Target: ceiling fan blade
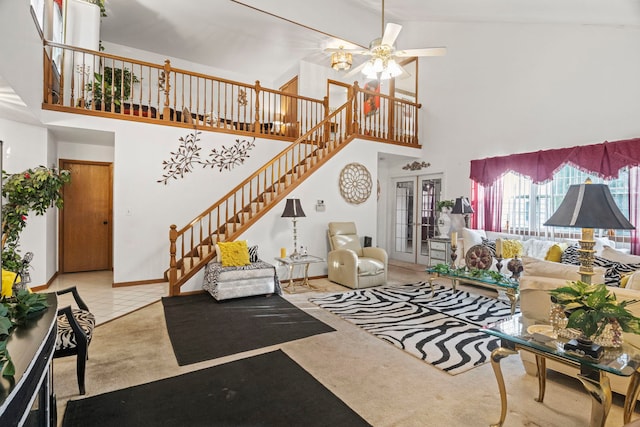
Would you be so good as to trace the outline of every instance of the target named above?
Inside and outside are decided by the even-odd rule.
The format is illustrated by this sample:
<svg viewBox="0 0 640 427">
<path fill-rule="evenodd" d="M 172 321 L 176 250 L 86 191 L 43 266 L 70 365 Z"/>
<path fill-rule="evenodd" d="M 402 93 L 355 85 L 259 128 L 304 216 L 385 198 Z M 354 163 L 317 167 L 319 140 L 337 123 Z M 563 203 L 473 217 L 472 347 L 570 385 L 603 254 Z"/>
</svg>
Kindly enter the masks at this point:
<svg viewBox="0 0 640 427">
<path fill-rule="evenodd" d="M 393 46 L 402 28 L 402 26 L 398 24 L 392 23 L 387 23 L 381 42 L 382 46 L 383 45 Z"/>
<path fill-rule="evenodd" d="M 339 52 L 343 52 L 362 55 L 370 54 L 372 53 L 368 50 L 364 49 L 357 49 L 337 48 L 325 48 L 324 51 L 330 53 Z"/>
<path fill-rule="evenodd" d="M 409 49 L 403 50 L 399 50 L 395 51 L 394 55 L 398 57 L 404 57 L 427 56 L 442 56 L 446 54 L 447 49 L 444 47 L 438 47 L 436 48 Z"/>
</svg>

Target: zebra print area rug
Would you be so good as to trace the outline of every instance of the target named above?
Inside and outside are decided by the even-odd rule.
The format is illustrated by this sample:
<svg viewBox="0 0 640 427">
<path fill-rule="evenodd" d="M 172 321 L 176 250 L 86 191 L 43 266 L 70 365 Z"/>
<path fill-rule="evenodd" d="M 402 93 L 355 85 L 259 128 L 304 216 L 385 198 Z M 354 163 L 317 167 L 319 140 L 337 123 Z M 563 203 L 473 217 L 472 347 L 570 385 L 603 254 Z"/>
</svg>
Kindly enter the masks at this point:
<svg viewBox="0 0 640 427">
<path fill-rule="evenodd" d="M 435 295 L 432 299 L 430 288 L 423 281 L 419 283 L 370 289 L 365 289 L 333 294 L 323 297 L 309 299 L 313 303 L 360 327 L 370 333 L 394 345 L 452 375 L 459 374 L 489 361 L 491 351 L 499 345 L 499 340 L 482 332 L 480 327 L 510 316 L 510 306 L 507 302 L 462 291 L 435 285 Z"/>
</svg>

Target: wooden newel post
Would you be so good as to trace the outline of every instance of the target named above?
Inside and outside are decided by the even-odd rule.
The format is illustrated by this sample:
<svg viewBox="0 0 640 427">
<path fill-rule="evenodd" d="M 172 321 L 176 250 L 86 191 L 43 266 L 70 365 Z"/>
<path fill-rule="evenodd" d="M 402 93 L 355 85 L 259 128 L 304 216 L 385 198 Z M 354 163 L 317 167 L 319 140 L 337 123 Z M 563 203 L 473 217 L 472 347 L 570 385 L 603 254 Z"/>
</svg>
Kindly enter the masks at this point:
<svg viewBox="0 0 640 427">
<path fill-rule="evenodd" d="M 177 270 L 176 251 L 177 231 L 177 227 L 174 223 L 170 227 L 169 240 L 170 238 L 170 258 L 169 281 L 169 295 L 174 296 L 178 294 L 179 289 L 174 289 L 177 281 Z"/>
<path fill-rule="evenodd" d="M 360 90 L 357 80 L 356 82 L 355 80 L 353 88 L 353 110 L 352 115 L 353 113 L 350 132 L 351 134 L 355 133 L 359 134 L 358 113 L 358 94 Z"/>
<path fill-rule="evenodd" d="M 259 112 L 260 108 L 260 103 L 259 98 L 261 90 L 261 86 L 259 80 L 256 80 L 255 85 L 255 111 L 254 128 L 254 132 L 259 134 L 260 130 L 260 116 Z"/>
<path fill-rule="evenodd" d="M 318 146 L 323 147 L 324 147 L 326 143 L 330 140 L 331 124 L 327 121 L 324 128 L 322 140 L 320 145 Z M 322 104 L 324 108 L 324 116 L 325 120 L 330 114 L 329 109 L 329 100 L 328 96 L 324 96 L 323 99 Z"/>
<path fill-rule="evenodd" d="M 167 121 L 171 120 L 170 113 L 170 88 L 171 90 L 170 81 L 171 67 L 169 59 L 166 59 L 164 66 L 163 72 L 164 89 L 163 87 L 165 97 L 163 111 L 163 120 Z"/>
</svg>

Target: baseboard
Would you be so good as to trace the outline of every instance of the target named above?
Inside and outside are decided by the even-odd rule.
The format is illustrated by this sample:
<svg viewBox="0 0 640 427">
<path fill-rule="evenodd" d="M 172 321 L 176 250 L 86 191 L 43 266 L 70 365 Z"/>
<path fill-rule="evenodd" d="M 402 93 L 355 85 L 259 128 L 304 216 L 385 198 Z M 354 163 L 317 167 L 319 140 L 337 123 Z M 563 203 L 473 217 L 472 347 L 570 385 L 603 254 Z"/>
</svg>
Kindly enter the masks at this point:
<svg viewBox="0 0 640 427">
<path fill-rule="evenodd" d="M 37 292 L 43 291 L 48 289 L 59 274 L 57 270 L 52 277 L 48 280 L 46 284 L 38 286 L 33 287 L 29 287 L 32 291 Z"/>
<path fill-rule="evenodd" d="M 157 279 L 153 279 L 137 281 L 125 282 L 114 282 L 111 287 L 121 287 L 134 286 L 152 284 L 163 283 L 167 282 L 165 278 L 161 278 Z"/>
</svg>

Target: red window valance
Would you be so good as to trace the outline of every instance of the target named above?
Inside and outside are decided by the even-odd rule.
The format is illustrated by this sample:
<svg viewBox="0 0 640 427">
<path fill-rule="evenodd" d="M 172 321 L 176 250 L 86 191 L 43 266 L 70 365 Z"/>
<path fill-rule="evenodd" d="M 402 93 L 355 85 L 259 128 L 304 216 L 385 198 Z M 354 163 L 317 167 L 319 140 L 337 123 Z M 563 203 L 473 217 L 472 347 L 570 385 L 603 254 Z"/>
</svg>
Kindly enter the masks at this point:
<svg viewBox="0 0 640 427">
<path fill-rule="evenodd" d="M 640 165 L 640 138 L 631 139 L 590 145 L 548 150 L 475 160 L 471 161 L 470 178 L 484 186 L 489 186 L 504 174 L 511 171 L 531 178 L 534 183 L 541 183 L 552 179 L 553 174 L 564 165 L 569 163 L 581 169 L 597 175 L 605 179 L 617 178 L 618 172 L 622 167 Z"/>
</svg>

